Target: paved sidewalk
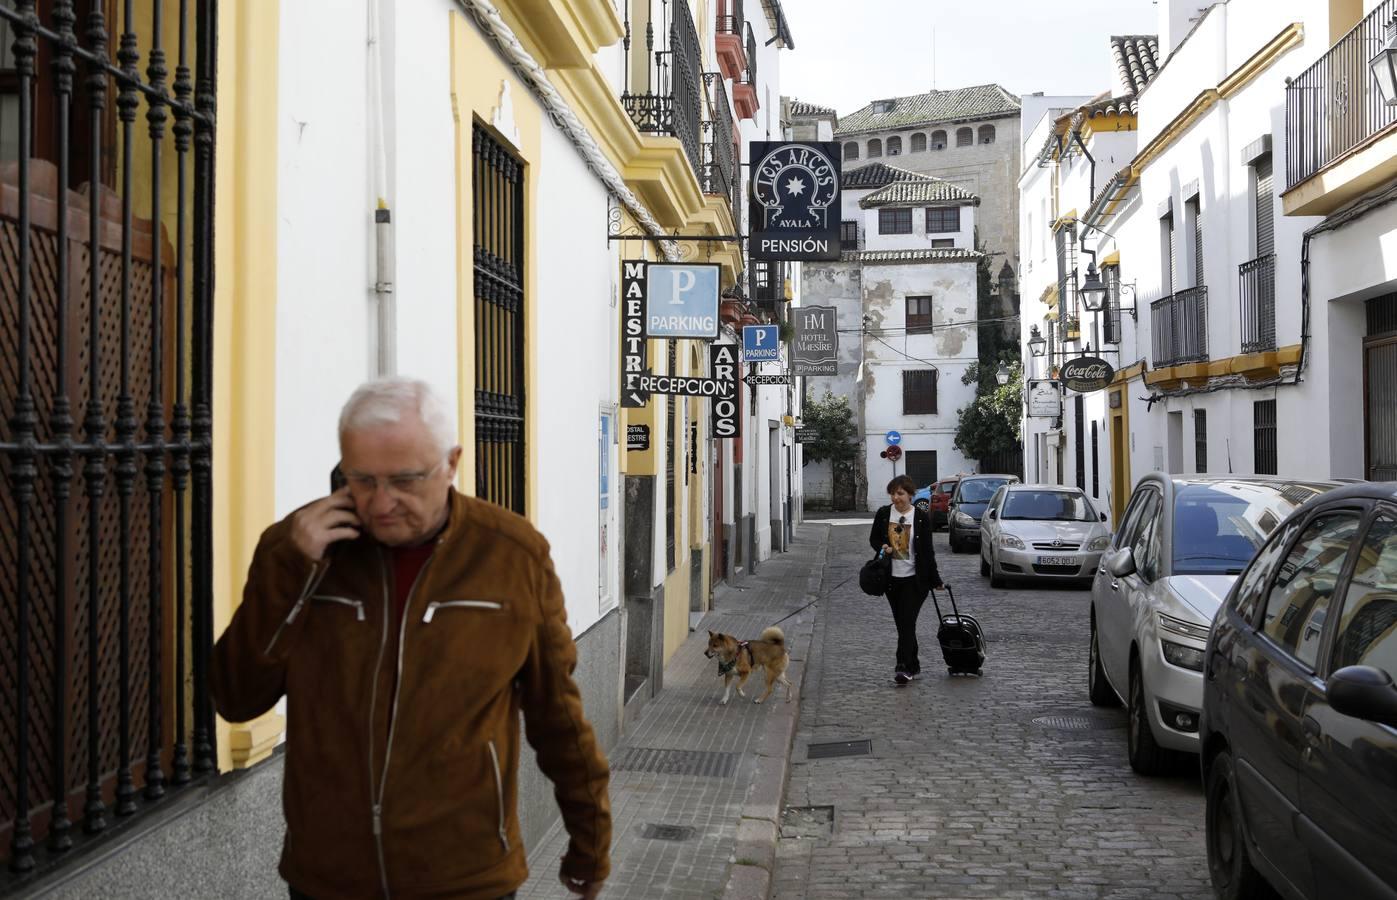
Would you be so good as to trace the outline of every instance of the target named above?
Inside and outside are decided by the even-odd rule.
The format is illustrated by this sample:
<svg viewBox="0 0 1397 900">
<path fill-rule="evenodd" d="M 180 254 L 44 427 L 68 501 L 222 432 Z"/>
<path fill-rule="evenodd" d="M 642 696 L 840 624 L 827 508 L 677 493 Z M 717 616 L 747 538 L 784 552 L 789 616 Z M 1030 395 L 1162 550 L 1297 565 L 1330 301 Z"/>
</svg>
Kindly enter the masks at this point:
<svg viewBox="0 0 1397 900">
<path fill-rule="evenodd" d="M 755 576 L 741 579 L 736 586 L 722 585 L 715 593 L 714 606 L 671 659 L 664 673 L 664 689 L 647 703 L 639 720 L 610 753 L 613 832 L 612 872 L 602 895 L 609 900 L 765 900 L 773 867 L 782 798 L 813 626 L 819 605 L 812 605 L 782 622 L 793 660 L 787 674 L 795 687 L 795 700 L 787 704 L 780 685 L 766 704 L 753 705 L 758 675 L 749 680 L 746 701 L 735 695 L 727 707 L 719 706 L 722 690 L 715 663 L 703 657 L 709 629 L 752 639 L 766 627 L 820 597 L 830 526 L 809 522 L 797 528 L 790 550 L 761 563 Z M 519 892 L 521 900 L 562 900 L 570 896 L 557 880 L 557 865 L 566 848 L 567 837 L 559 822 L 529 855 L 531 878 Z"/>
</svg>

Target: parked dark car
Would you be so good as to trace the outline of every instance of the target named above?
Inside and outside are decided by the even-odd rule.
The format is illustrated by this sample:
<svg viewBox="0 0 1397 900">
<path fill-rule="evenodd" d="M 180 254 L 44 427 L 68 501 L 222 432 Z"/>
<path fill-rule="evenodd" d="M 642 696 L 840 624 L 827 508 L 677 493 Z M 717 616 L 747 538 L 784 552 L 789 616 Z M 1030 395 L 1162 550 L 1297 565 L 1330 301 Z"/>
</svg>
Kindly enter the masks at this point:
<svg viewBox="0 0 1397 900">
<path fill-rule="evenodd" d="M 1215 621 L 1206 651 L 1200 735 L 1206 796 L 1206 839 L 1211 879 L 1219 897 L 1251 897 L 1264 880 L 1288 898 L 1397 898 L 1397 641 L 1397 484 L 1366 483 L 1342 487 L 1305 504 L 1278 526 L 1233 587 Z"/>
<path fill-rule="evenodd" d="M 933 483 L 919 490 L 914 496 L 913 504 L 924 509 L 931 515 L 933 528 L 938 529 L 946 525 L 948 520 L 950 499 L 958 482 L 958 478 L 948 478 Z"/>
<path fill-rule="evenodd" d="M 953 553 L 967 552 L 978 545 L 980 537 L 980 519 L 998 488 L 1006 484 L 1019 483 L 1019 477 L 1006 474 L 982 474 L 962 477 L 958 482 L 949 504 L 948 519 L 949 545 Z"/>
</svg>

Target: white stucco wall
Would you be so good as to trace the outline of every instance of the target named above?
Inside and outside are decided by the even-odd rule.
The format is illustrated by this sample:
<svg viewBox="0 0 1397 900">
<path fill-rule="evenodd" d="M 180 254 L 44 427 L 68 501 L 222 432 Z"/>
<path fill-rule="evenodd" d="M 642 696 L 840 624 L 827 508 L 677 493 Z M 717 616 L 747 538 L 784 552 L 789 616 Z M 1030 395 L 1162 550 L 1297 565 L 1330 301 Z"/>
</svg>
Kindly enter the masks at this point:
<svg viewBox="0 0 1397 900">
<path fill-rule="evenodd" d="M 977 218 L 977 208 L 972 204 L 967 203 L 959 206 L 959 230 L 950 232 L 927 232 L 926 208 L 920 205 L 912 209 L 912 234 L 881 234 L 879 228 L 881 208 L 861 209 L 862 231 L 865 236 L 863 250 L 886 250 L 925 249 L 931 246 L 931 240 L 944 239 L 954 240 L 957 248 L 973 250 L 975 229 Z"/>
</svg>

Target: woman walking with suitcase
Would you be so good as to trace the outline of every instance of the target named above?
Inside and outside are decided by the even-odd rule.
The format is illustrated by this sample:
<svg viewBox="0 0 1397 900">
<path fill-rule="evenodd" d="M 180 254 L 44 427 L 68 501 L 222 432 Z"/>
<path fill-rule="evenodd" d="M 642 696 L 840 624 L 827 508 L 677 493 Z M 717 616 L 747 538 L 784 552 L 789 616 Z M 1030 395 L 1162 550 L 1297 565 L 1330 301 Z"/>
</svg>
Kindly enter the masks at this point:
<svg viewBox="0 0 1397 900">
<path fill-rule="evenodd" d="M 891 480 L 887 487 L 891 503 L 880 508 L 875 515 L 869 541 L 873 550 L 883 552 L 891 561 L 891 575 L 887 595 L 897 632 L 897 643 L 894 681 L 900 685 L 909 684 L 920 671 L 916 630 L 917 618 L 929 592 L 944 587 L 937 569 L 932 542 L 933 530 L 929 513 L 913 506 L 912 499 L 917 487 L 907 475 L 900 475 Z"/>
</svg>

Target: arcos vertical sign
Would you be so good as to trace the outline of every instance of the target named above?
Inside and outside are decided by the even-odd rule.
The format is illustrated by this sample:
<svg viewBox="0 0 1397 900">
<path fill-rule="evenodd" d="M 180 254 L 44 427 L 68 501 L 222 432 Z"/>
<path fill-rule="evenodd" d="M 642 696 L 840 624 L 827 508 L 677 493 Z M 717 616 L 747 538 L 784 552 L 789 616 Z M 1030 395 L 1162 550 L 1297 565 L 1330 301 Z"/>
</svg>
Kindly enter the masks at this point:
<svg viewBox="0 0 1397 900">
<path fill-rule="evenodd" d="M 827 261 L 840 259 L 840 144 L 833 142 L 800 143 L 755 141 L 750 144 L 751 173 L 750 190 L 750 252 L 753 259 L 797 261 Z"/>
</svg>

